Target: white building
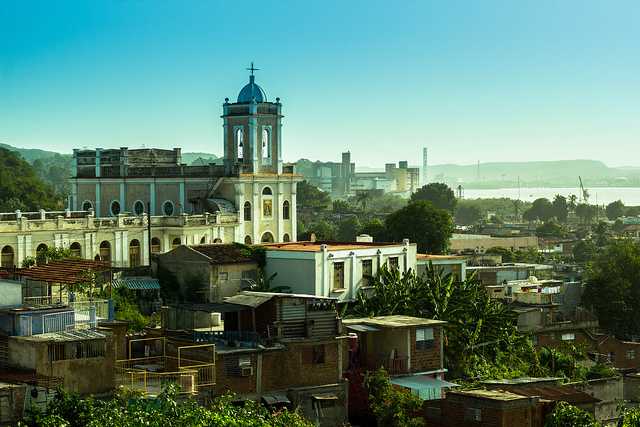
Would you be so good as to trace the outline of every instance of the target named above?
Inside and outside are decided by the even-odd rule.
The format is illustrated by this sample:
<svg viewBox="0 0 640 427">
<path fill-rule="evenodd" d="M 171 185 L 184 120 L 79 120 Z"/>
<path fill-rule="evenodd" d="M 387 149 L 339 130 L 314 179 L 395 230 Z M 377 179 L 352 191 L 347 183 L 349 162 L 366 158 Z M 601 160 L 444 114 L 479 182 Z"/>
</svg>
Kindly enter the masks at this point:
<svg viewBox="0 0 640 427">
<path fill-rule="evenodd" d="M 288 286 L 295 293 L 337 298 L 340 302 L 354 299 L 360 289 L 367 286 L 369 277 L 373 276 L 382 265 L 386 264 L 403 272 L 416 269 L 416 245 L 406 240 L 402 243 L 381 243 L 359 242 L 342 243 L 302 242 L 266 245 L 266 265 L 265 270 L 267 277 L 277 273 L 272 282 L 271 286 Z"/>
</svg>

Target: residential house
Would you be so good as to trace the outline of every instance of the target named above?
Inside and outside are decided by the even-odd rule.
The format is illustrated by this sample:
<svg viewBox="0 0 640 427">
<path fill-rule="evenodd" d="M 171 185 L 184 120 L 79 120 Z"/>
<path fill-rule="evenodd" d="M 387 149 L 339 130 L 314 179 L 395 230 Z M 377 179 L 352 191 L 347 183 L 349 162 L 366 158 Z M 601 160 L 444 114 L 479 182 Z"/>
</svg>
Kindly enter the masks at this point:
<svg viewBox="0 0 640 427">
<path fill-rule="evenodd" d="M 466 258 L 462 256 L 450 255 L 417 254 L 417 275 L 423 275 L 430 264 L 438 271 L 444 274 L 450 274 L 458 281 L 462 281 L 466 279 Z"/>
<path fill-rule="evenodd" d="M 288 286 L 295 293 L 336 298 L 340 303 L 354 300 L 359 291 L 369 285 L 371 277 L 384 265 L 405 272 L 416 269 L 416 244 L 405 240 L 401 243 L 350 242 L 346 243 L 332 242 L 303 242 L 272 244 L 265 245 L 266 253 L 266 264 L 265 269 L 267 277 L 277 273 L 272 282 L 272 286 Z"/>
<path fill-rule="evenodd" d="M 212 244 L 208 245 L 185 246 L 181 245 L 170 251 L 157 257 L 157 272 L 167 271 L 176 276 L 184 300 L 201 303 L 222 302 L 225 297 L 233 296 L 243 288 L 247 288 L 254 284 L 257 277 L 258 264 L 256 258 L 252 256 L 248 249 L 236 244 Z"/>
</svg>

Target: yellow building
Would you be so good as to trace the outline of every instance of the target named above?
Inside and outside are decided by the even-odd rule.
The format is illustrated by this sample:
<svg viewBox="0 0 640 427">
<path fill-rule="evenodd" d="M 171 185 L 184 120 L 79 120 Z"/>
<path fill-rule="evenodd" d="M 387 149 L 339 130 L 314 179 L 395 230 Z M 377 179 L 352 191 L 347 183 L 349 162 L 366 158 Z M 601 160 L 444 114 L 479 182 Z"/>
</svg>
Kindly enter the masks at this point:
<svg viewBox="0 0 640 427">
<path fill-rule="evenodd" d="M 234 241 L 246 243 L 296 241 L 296 185 L 302 178 L 295 174 L 292 166 L 282 164 L 282 105 L 278 97 L 274 102 L 269 102 L 264 91 L 256 83 L 252 68 L 249 83 L 242 88 L 235 103 L 226 98 L 223 106 L 224 152 L 223 163 L 203 166 L 189 166 L 182 163 L 181 150 L 141 149 L 112 149 L 74 150 L 73 176 L 71 180 L 73 210 L 94 211 L 96 218 L 115 217 L 122 213 L 130 213 L 139 216 L 149 211 L 152 216 L 177 217 L 183 214 L 233 214 L 238 217 L 231 238 L 222 240 L 227 242 Z"/>
</svg>

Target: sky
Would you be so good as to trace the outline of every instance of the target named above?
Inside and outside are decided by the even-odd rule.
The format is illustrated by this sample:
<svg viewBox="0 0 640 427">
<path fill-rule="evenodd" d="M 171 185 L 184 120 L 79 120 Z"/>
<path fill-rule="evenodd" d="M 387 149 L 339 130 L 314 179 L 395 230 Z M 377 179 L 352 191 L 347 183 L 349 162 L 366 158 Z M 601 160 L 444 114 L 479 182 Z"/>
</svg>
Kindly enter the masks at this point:
<svg viewBox="0 0 640 427">
<path fill-rule="evenodd" d="M 0 0 L 0 143 L 71 153 L 72 148 L 153 147 L 222 153 L 222 104 L 227 96 L 233 101 L 248 78 L 247 65 L 255 60 L 257 81 L 272 101 L 279 96 L 283 105 L 283 148 L 285 162 L 302 158 L 339 161 L 341 152 L 349 150 L 358 166 L 377 166 L 402 159 L 418 165 L 422 147 L 429 147 L 429 164 L 572 159 L 596 159 L 613 166 L 640 166 L 640 2 L 636 0 L 553 0 L 331 1 L 269 1 L 127 0 L 57 1 Z"/>
</svg>

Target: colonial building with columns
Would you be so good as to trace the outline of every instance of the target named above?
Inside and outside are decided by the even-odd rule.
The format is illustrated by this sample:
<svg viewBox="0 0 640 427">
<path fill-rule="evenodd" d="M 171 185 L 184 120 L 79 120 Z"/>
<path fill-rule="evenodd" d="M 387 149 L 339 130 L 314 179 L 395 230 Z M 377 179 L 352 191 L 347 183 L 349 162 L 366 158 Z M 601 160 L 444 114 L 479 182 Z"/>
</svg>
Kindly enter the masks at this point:
<svg viewBox="0 0 640 427">
<path fill-rule="evenodd" d="M 296 240 L 296 185 L 302 178 L 294 173 L 293 166 L 282 164 L 282 105 L 279 98 L 269 102 L 263 89 L 256 83 L 253 65 L 248 83 L 241 90 L 235 103 L 226 98 L 223 107 L 223 164 L 188 166 L 182 162 L 180 149 L 167 150 L 157 149 L 131 149 L 124 147 L 117 149 L 74 150 L 73 176 L 71 180 L 72 192 L 72 210 L 93 211 L 96 218 L 115 217 L 122 213 L 172 217 L 184 214 L 234 214 L 238 218 L 230 234 L 226 230 L 219 238 L 226 243 L 234 241 L 243 243 L 284 242 Z"/>
</svg>

